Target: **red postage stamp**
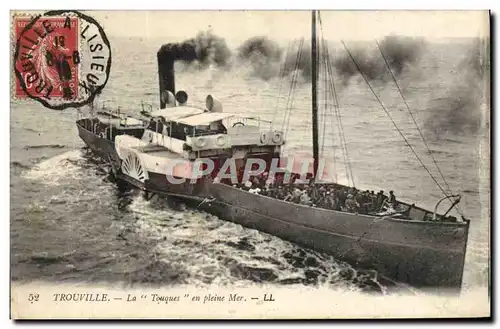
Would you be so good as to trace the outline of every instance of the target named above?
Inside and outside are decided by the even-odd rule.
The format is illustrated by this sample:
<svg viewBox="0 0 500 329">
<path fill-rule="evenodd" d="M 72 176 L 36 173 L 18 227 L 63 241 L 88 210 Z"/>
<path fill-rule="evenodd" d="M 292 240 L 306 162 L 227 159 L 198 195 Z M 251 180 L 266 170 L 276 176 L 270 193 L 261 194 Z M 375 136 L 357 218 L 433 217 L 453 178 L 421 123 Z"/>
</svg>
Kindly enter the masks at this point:
<svg viewBox="0 0 500 329">
<path fill-rule="evenodd" d="M 20 79 L 16 80 L 15 92 L 17 97 L 24 98 L 29 94 L 34 97 L 74 99 L 78 98 L 78 82 L 79 46 L 78 21 L 77 17 L 47 17 L 38 20 L 32 25 L 32 17 L 14 17 L 15 37 L 20 47 L 19 60 L 15 64 L 22 76 L 25 88 L 22 88 Z"/>
<path fill-rule="evenodd" d="M 54 10 L 36 15 L 22 15 L 13 17 L 13 32 L 15 39 L 14 59 L 15 89 L 15 97 L 22 99 L 32 99 L 51 109 L 62 110 L 70 107 L 77 108 L 93 102 L 94 98 L 101 93 L 108 80 L 111 66 L 111 48 L 107 37 L 103 29 L 95 19 L 78 11 Z"/>
</svg>

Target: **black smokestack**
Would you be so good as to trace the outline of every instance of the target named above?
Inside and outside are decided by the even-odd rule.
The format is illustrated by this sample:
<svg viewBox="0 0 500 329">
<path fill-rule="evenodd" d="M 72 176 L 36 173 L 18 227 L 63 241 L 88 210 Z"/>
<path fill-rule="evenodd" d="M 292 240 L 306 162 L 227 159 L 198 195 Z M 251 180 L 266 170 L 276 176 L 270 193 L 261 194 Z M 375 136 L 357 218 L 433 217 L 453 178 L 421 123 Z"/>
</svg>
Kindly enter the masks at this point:
<svg viewBox="0 0 500 329">
<path fill-rule="evenodd" d="M 161 96 L 165 91 L 169 91 L 175 95 L 175 83 L 174 64 L 175 60 L 192 61 L 197 59 L 196 47 L 192 44 L 186 43 L 180 44 L 174 43 L 170 43 L 162 46 L 157 53 L 159 81 L 160 103 L 160 108 L 163 109 L 166 107 L 166 100 Z"/>
<path fill-rule="evenodd" d="M 213 64 L 219 67 L 227 65 L 232 53 L 227 46 L 224 39 L 215 35 L 210 31 L 198 33 L 195 37 L 179 43 L 171 43 L 163 45 L 157 53 L 159 78 L 160 100 L 160 108 L 165 108 L 166 104 L 165 99 L 161 96 L 164 91 L 169 91 L 175 95 L 175 86 L 174 61 L 183 61 L 189 63 L 195 62 L 199 64 L 197 69 L 204 69 Z"/>
</svg>

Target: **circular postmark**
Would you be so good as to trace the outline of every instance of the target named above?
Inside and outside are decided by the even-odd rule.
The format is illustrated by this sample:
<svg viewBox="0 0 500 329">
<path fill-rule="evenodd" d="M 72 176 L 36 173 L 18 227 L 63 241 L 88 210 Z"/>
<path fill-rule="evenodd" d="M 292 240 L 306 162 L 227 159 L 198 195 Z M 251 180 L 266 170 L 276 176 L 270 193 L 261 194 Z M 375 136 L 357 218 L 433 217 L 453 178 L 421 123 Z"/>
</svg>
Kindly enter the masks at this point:
<svg viewBox="0 0 500 329">
<path fill-rule="evenodd" d="M 101 93 L 108 80 L 111 67 L 111 49 L 109 41 L 103 29 L 95 19 L 77 11 L 67 10 L 55 10 L 33 17 L 15 17 L 14 22 L 16 42 L 14 56 L 14 67 L 16 78 L 16 96 L 20 98 L 26 97 L 36 100 L 48 108 L 56 110 L 61 110 L 71 107 L 77 108 L 92 102 L 96 96 Z"/>
</svg>

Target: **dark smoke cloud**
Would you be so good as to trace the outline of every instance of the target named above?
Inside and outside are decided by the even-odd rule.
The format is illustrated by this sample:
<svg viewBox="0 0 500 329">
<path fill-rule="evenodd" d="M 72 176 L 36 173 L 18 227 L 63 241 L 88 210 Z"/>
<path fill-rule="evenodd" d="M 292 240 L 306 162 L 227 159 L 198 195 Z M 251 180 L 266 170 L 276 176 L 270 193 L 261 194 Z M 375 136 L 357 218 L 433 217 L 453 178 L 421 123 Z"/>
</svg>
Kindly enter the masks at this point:
<svg viewBox="0 0 500 329">
<path fill-rule="evenodd" d="M 274 41 L 264 36 L 256 36 L 245 41 L 238 49 L 238 58 L 251 65 L 251 74 L 265 80 L 279 76 L 282 69 L 289 76 L 296 71 L 305 81 L 310 81 L 311 75 L 311 49 L 310 40 L 304 40 L 301 46 L 299 41 L 295 41 L 286 52 Z M 414 63 L 419 59 L 424 43 L 423 39 L 395 36 L 386 36 L 379 44 L 387 60 L 396 76 L 402 74 L 409 65 Z M 378 49 L 375 44 L 365 45 L 349 49 L 364 75 L 370 80 L 377 80 L 386 81 L 390 75 Z M 341 48 L 335 49 L 330 47 L 329 51 L 333 65 L 338 76 L 347 84 L 350 78 L 360 74 L 352 60 L 340 44 Z M 323 47 L 317 50 L 322 53 Z M 338 57 L 335 53 L 342 54 Z"/>
<path fill-rule="evenodd" d="M 490 68 L 489 49 L 489 39 L 481 39 L 477 38 L 466 47 L 465 56 L 461 62 L 457 65 L 458 70 L 456 78 L 451 80 L 448 86 L 444 86 L 443 90 L 447 90 L 443 97 L 431 100 L 428 105 L 429 114 L 425 123 L 426 134 L 434 139 L 448 133 L 455 134 L 464 134 L 477 133 L 481 126 L 481 112 L 486 110 L 489 97 L 489 72 Z"/>
<path fill-rule="evenodd" d="M 351 77 L 358 75 L 361 71 L 368 80 L 384 80 L 384 78 L 388 72 L 383 60 L 380 56 L 376 57 L 371 57 L 365 48 L 355 48 L 349 50 L 356 63 L 356 65 L 347 53 L 344 55 L 335 59 L 333 64 L 339 77 L 341 77 L 344 84 L 348 84 Z"/>
<path fill-rule="evenodd" d="M 382 51 L 391 68 L 396 75 L 400 75 L 407 66 L 408 65 L 416 62 L 419 58 L 426 42 L 421 38 L 416 38 L 396 36 L 386 36 L 379 44 Z"/>
<path fill-rule="evenodd" d="M 251 74 L 264 80 L 268 80 L 276 76 L 279 71 L 279 66 L 282 56 L 282 50 L 277 42 L 270 39 L 264 36 L 255 36 L 245 41 L 238 49 L 238 59 L 243 62 L 249 63 L 251 68 Z"/>
<path fill-rule="evenodd" d="M 181 43 L 179 47 L 194 47 L 197 55 L 195 60 L 189 60 L 185 62 L 196 64 L 197 68 L 204 69 L 211 65 L 215 65 L 219 67 L 223 67 L 229 65 L 232 54 L 231 51 L 228 47 L 224 38 L 217 36 L 210 31 L 205 31 L 197 33 L 196 37 L 187 40 Z"/>
<path fill-rule="evenodd" d="M 342 56 L 337 56 L 334 60 L 333 64 L 337 72 L 346 85 L 349 81 L 352 76 L 360 75 L 360 70 L 368 80 L 387 82 L 391 78 L 390 73 L 380 51 L 382 52 L 392 71 L 396 77 L 400 76 L 410 65 L 416 63 L 420 57 L 425 44 L 424 40 L 420 38 L 416 38 L 397 36 L 387 36 L 379 43 L 380 49 L 375 45 L 372 47 L 366 46 L 357 46 L 351 49 L 347 44 L 349 51 L 359 67 L 358 69 L 346 50 Z"/>
<path fill-rule="evenodd" d="M 245 41 L 238 49 L 238 58 L 241 62 L 249 64 L 251 68 L 251 75 L 267 81 L 272 78 L 278 77 L 283 73 L 289 77 L 296 71 L 297 74 L 307 81 L 310 81 L 311 75 L 311 53 L 310 42 L 304 41 L 301 48 L 300 43 L 297 41 L 290 45 L 287 51 L 279 46 L 277 42 L 264 36 L 256 36 Z"/>
<path fill-rule="evenodd" d="M 311 74 L 311 66 L 310 45 L 305 40 L 301 49 L 298 40 L 290 45 L 286 51 L 275 41 L 263 36 L 255 36 L 245 41 L 238 49 L 238 59 L 244 63 L 250 64 L 252 76 L 265 80 L 278 77 L 283 73 L 289 77 L 295 71 L 306 80 L 310 80 Z"/>
<path fill-rule="evenodd" d="M 300 48 L 300 41 L 295 41 L 286 51 L 275 41 L 265 36 L 255 36 L 242 43 L 237 50 L 237 63 L 242 63 L 250 67 L 250 75 L 264 80 L 279 77 L 281 71 L 289 77 L 296 71 L 304 81 L 311 81 L 311 50 L 310 40 L 304 40 Z M 180 48 L 196 48 L 196 58 L 185 60 L 190 66 L 199 69 L 204 69 L 212 65 L 228 68 L 233 64 L 231 51 L 228 47 L 224 39 L 215 35 L 211 31 L 199 32 L 195 37 L 178 44 Z M 394 73 L 399 76 L 411 64 L 417 62 L 424 43 L 421 39 L 396 36 L 387 36 L 380 42 L 380 46 Z M 373 47 L 369 48 L 366 44 L 350 50 L 364 75 L 370 80 L 387 81 L 389 76 L 387 69 L 378 49 Z M 350 78 L 359 74 L 358 70 L 341 45 L 338 49 L 330 49 L 331 59 L 337 75 L 347 84 Z M 340 56 L 332 55 L 335 53 L 341 54 Z"/>
</svg>

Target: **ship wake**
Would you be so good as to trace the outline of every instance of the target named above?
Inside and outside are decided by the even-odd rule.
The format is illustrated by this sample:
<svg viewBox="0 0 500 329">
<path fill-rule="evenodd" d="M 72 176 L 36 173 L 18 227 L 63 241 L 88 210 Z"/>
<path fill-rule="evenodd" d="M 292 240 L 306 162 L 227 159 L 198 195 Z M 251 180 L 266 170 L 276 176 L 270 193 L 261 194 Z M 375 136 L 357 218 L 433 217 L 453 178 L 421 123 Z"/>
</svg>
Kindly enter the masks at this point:
<svg viewBox="0 0 500 329">
<path fill-rule="evenodd" d="M 385 294 L 388 290 L 379 281 L 376 271 L 359 271 L 347 264 L 336 260 L 328 255 L 301 248 L 293 244 L 270 235 L 229 222 L 203 212 L 183 207 L 178 210 L 171 209 L 172 201 L 156 197 L 148 201 L 137 195 L 128 208 L 139 217 L 133 228 L 139 234 L 158 241 L 155 250 L 161 260 L 183 273 L 190 272 L 186 283 L 196 285 L 240 286 L 257 285 L 296 285 Z"/>
</svg>

